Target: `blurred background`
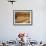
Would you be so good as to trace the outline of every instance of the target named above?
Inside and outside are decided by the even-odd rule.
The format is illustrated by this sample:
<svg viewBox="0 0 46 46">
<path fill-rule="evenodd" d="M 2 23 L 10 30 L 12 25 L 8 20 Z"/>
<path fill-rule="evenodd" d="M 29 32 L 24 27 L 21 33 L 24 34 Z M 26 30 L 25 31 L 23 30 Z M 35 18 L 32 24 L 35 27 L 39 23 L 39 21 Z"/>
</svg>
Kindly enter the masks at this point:
<svg viewBox="0 0 46 46">
<path fill-rule="evenodd" d="M 24 32 L 30 34 L 32 36 L 30 36 L 32 40 L 36 40 L 40 42 L 42 39 L 42 41 L 46 41 L 46 0 L 16 0 L 16 1 L 12 6 L 12 4 L 7 1 L 9 0 L 0 0 L 0 41 L 1 41 L 5 40 L 3 41 L 15 40 L 18 36 L 19 31 L 20 32 Z M 30 25 L 26 26 L 28 25 L 20 26 L 22 25 L 19 26 L 13 25 L 13 10 L 33 10 L 32 22 L 32 26 Z"/>
</svg>

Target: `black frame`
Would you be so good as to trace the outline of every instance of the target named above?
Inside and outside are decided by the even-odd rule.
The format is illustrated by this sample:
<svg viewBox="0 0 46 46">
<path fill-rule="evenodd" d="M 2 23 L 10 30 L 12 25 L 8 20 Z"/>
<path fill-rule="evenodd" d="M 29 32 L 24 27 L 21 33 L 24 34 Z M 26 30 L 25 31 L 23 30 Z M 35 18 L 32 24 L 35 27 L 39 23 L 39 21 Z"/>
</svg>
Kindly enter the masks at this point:
<svg viewBox="0 0 46 46">
<path fill-rule="evenodd" d="M 32 25 L 33 23 L 33 11 L 32 10 L 13 10 L 13 25 Z M 15 17 L 14 19 L 15 13 L 17 11 L 27 11 L 31 12 L 31 24 L 18 24 L 14 23 L 14 21 Z"/>
</svg>

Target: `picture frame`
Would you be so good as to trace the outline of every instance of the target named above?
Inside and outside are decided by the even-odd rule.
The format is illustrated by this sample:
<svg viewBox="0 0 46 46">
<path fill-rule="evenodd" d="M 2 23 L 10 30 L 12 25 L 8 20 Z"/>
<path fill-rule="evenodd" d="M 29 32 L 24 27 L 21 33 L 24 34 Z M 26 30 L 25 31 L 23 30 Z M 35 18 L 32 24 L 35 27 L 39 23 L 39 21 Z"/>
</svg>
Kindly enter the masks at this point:
<svg viewBox="0 0 46 46">
<path fill-rule="evenodd" d="M 16 25 L 32 25 L 32 10 L 13 10 L 13 24 Z"/>
</svg>

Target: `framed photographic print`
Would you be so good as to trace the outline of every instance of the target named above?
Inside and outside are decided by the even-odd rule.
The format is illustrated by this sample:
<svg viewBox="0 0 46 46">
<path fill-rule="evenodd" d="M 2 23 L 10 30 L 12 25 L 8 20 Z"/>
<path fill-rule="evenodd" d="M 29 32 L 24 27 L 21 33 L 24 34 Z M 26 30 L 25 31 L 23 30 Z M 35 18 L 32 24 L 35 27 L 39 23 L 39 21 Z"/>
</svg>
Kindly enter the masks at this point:
<svg viewBox="0 0 46 46">
<path fill-rule="evenodd" d="M 18 24 L 22 25 L 21 24 L 23 25 L 26 24 L 24 25 L 28 24 L 26 25 L 31 24 L 32 26 L 32 10 L 13 10 L 13 24 L 16 25 L 14 24 Z"/>
</svg>

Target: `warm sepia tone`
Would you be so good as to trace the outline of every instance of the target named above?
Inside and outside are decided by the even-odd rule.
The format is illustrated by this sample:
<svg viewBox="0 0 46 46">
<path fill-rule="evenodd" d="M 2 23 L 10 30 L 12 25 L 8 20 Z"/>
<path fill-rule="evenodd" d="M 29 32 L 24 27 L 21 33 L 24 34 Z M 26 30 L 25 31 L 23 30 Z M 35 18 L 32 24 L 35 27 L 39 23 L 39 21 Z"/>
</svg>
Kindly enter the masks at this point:
<svg viewBox="0 0 46 46">
<path fill-rule="evenodd" d="M 30 23 L 30 12 L 16 12 L 15 17 L 15 22 L 18 23 Z"/>
</svg>

